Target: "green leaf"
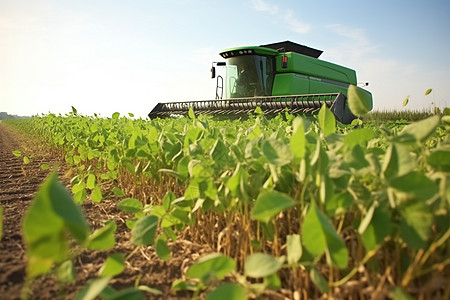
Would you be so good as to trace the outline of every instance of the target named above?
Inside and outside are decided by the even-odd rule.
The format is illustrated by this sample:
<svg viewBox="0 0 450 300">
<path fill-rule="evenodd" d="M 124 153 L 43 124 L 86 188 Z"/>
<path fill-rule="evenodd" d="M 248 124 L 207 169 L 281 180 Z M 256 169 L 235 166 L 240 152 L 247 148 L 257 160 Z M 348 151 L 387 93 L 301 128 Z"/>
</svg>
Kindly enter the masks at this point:
<svg viewBox="0 0 450 300">
<path fill-rule="evenodd" d="M 271 164 L 278 166 L 282 166 L 290 163 L 293 156 L 287 144 L 281 142 L 274 138 L 269 138 L 262 143 L 261 148 L 265 157 L 268 159 Z"/>
<path fill-rule="evenodd" d="M 76 294 L 75 300 L 92 300 L 96 298 L 107 286 L 109 282 L 111 279 L 111 277 L 102 277 L 93 280 L 89 282 L 87 286 L 83 287 L 77 295 Z"/>
<path fill-rule="evenodd" d="M 49 215 L 49 217 L 55 215 L 60 218 L 67 227 L 73 236 L 80 242 L 84 241 L 87 237 L 89 231 L 89 227 L 81 211 L 80 207 L 74 203 L 70 194 L 58 180 L 57 176 L 53 172 L 40 188 L 35 198 L 31 207 L 27 213 L 28 218 L 24 223 L 28 221 L 38 221 L 32 218 L 38 213 L 42 213 L 42 220 L 33 225 L 39 225 L 43 226 L 42 233 L 45 233 L 45 228 L 48 228 L 52 226 L 51 222 L 46 222 L 44 215 Z M 35 233 L 41 230 L 38 228 L 30 228 L 25 225 L 25 235 L 28 233 Z"/>
<path fill-rule="evenodd" d="M 427 160 L 428 164 L 436 170 L 438 171 L 449 172 L 450 174 L 450 151 L 448 150 L 441 149 L 437 149 L 431 153 Z"/>
<path fill-rule="evenodd" d="M 83 189 L 75 193 L 74 194 L 74 199 L 75 203 L 80 204 L 82 204 L 87 197 L 87 194 L 85 189 Z"/>
<path fill-rule="evenodd" d="M 300 235 L 296 234 L 291 234 L 293 235 L 287 235 L 286 237 L 286 241 L 287 261 L 289 265 L 296 265 L 300 259 L 302 255 L 302 247 L 301 242 Z"/>
<path fill-rule="evenodd" d="M 191 266 L 186 272 L 186 276 L 192 278 L 199 278 L 202 282 L 206 283 L 213 279 L 221 279 L 236 269 L 236 262 L 231 258 L 219 253 L 213 253 L 202 257 Z"/>
<path fill-rule="evenodd" d="M 368 224 L 363 232 L 361 232 L 361 236 L 363 244 L 367 251 L 373 250 L 383 242 L 386 236 L 388 236 L 391 230 L 391 223 L 390 219 L 389 214 L 386 209 L 380 207 L 376 207 L 374 210 L 369 224 Z"/>
<path fill-rule="evenodd" d="M 73 161 L 75 165 L 78 165 L 81 161 L 81 157 L 78 155 L 74 155 L 73 157 Z"/>
<path fill-rule="evenodd" d="M 91 199 L 93 202 L 100 203 L 103 198 L 103 196 L 100 188 L 97 184 L 93 189 L 91 195 Z"/>
<path fill-rule="evenodd" d="M 229 149 L 220 138 L 215 143 L 213 147 L 211 152 L 211 156 L 215 163 L 218 169 L 221 169 L 225 167 L 227 163 L 229 155 Z"/>
<path fill-rule="evenodd" d="M 324 102 L 319 112 L 318 117 L 319 121 L 319 125 L 324 135 L 327 136 L 330 134 L 335 133 L 336 127 L 336 122 L 334 114 L 330 110 Z"/>
<path fill-rule="evenodd" d="M 180 174 L 182 178 L 183 178 L 185 179 L 189 177 L 189 170 L 188 166 L 191 159 L 189 156 L 185 156 L 179 160 L 177 167 L 178 174 Z"/>
<path fill-rule="evenodd" d="M 133 244 L 140 246 L 153 244 L 155 236 L 158 223 L 158 218 L 155 216 L 145 216 L 137 220 L 134 226 L 131 233 L 132 233 L 131 239 Z"/>
<path fill-rule="evenodd" d="M 114 187 L 113 190 L 114 195 L 118 197 L 122 197 L 125 196 L 124 192 L 119 188 L 118 187 Z"/>
<path fill-rule="evenodd" d="M 372 98 L 370 94 L 362 89 L 354 85 L 349 85 L 348 90 L 348 105 L 351 112 L 356 116 L 361 116 L 369 112 L 372 108 Z"/>
<path fill-rule="evenodd" d="M 190 119 L 194 120 L 195 118 L 195 116 L 192 106 L 190 106 L 189 109 L 188 115 Z"/>
<path fill-rule="evenodd" d="M 373 217 L 376 206 L 376 203 L 373 203 L 367 211 L 366 215 L 364 217 L 360 223 L 358 229 L 358 233 L 361 234 L 366 230 L 370 223 Z"/>
<path fill-rule="evenodd" d="M 276 290 L 281 288 L 281 281 L 279 277 L 276 273 L 275 273 L 265 277 L 264 278 L 263 284 L 269 289 L 271 289 Z"/>
<path fill-rule="evenodd" d="M 30 160 L 29 160 L 28 156 L 24 156 L 23 159 L 23 163 L 25 164 L 29 164 Z"/>
<path fill-rule="evenodd" d="M 180 279 L 176 279 L 172 284 L 172 285 L 171 289 L 176 292 L 179 291 L 187 290 L 195 292 L 196 290 L 197 292 L 198 284 L 193 283 Z"/>
<path fill-rule="evenodd" d="M 313 267 L 310 272 L 310 276 L 311 280 L 318 288 L 322 293 L 327 294 L 329 290 L 328 283 L 325 278 L 321 275 L 317 269 Z"/>
<path fill-rule="evenodd" d="M 112 114 L 112 119 L 115 120 L 119 119 L 120 115 L 120 113 L 118 112 L 116 112 Z"/>
<path fill-rule="evenodd" d="M 14 150 L 16 151 L 12 151 L 13 155 L 15 155 L 17 157 L 21 157 L 22 156 L 22 152 L 18 150 Z"/>
<path fill-rule="evenodd" d="M 75 283 L 76 280 L 75 275 L 75 271 L 72 260 L 68 260 L 64 262 L 58 267 L 56 274 L 57 277 L 59 282 L 68 283 Z"/>
<path fill-rule="evenodd" d="M 27 249 L 28 263 L 28 267 L 27 274 L 29 278 L 45 273 L 49 271 L 54 262 L 62 262 L 68 255 L 68 241 L 65 233 L 70 232 L 73 237 L 80 243 L 84 242 L 88 235 L 89 231 L 89 227 L 79 207 L 74 203 L 70 194 L 58 180 L 56 174 L 52 173 L 41 186 L 33 200 L 24 217 L 23 226 L 23 235 Z"/>
<path fill-rule="evenodd" d="M 304 123 L 302 118 L 298 117 L 296 117 L 293 121 L 293 126 L 294 132 L 291 137 L 290 140 L 290 148 L 291 152 L 295 157 L 299 158 L 303 158 L 305 155 L 306 143 L 306 139 L 304 131 Z"/>
<path fill-rule="evenodd" d="M 109 276 L 113 277 L 121 273 L 122 273 L 125 268 L 125 259 L 123 254 L 119 253 L 114 253 L 110 255 L 109 255 L 106 260 L 102 267 L 100 268 L 99 272 L 99 276 L 106 277 L 104 276 Z"/>
<path fill-rule="evenodd" d="M 163 201 L 163 206 L 167 212 L 171 207 L 172 203 L 176 198 L 176 195 L 170 190 L 168 191 L 167 191 L 164 197 L 162 203 Z"/>
<path fill-rule="evenodd" d="M 264 113 L 260 107 L 258 105 L 254 111 L 255 114 L 259 116 L 263 116 L 264 114 Z"/>
<path fill-rule="evenodd" d="M 191 181 L 185 191 L 184 196 L 186 200 L 192 200 L 196 199 L 200 197 L 200 190 L 199 183 L 200 179 L 198 178 L 193 178 L 195 179 Z"/>
<path fill-rule="evenodd" d="M 117 204 L 117 208 L 122 211 L 128 213 L 135 213 L 139 212 L 143 210 L 143 205 L 141 201 L 137 199 L 133 198 L 126 198 L 122 200 Z"/>
<path fill-rule="evenodd" d="M 413 195 L 416 199 L 427 200 L 438 194 L 439 188 L 437 184 L 421 172 L 414 171 L 406 174 L 402 176 L 396 177 L 390 180 L 389 183 L 390 186 L 399 191 Z"/>
<path fill-rule="evenodd" d="M 403 129 L 399 134 L 395 141 L 402 143 L 423 142 L 434 133 L 440 122 L 440 115 L 436 115 L 420 121 L 415 122 L 404 127 Z"/>
<path fill-rule="evenodd" d="M 71 106 L 72 110 L 72 113 L 75 117 L 77 115 L 77 111 L 74 106 Z"/>
<path fill-rule="evenodd" d="M 93 189 L 94 189 L 96 182 L 96 177 L 93 173 L 89 174 L 87 179 L 86 186 L 87 188 L 92 190 Z"/>
<path fill-rule="evenodd" d="M 115 236 L 114 234 L 117 228 L 116 222 L 112 221 L 108 221 L 103 227 L 96 230 L 89 236 L 88 247 L 91 250 L 107 250 L 112 248 L 115 244 Z"/>
<path fill-rule="evenodd" d="M 327 215 L 332 216 L 334 216 L 344 214 L 351 208 L 354 203 L 354 200 L 352 196 L 348 191 L 343 191 L 345 192 L 335 193 L 325 202 L 325 207 Z"/>
<path fill-rule="evenodd" d="M 384 176 L 388 179 L 398 176 L 401 176 L 406 174 L 414 169 L 416 164 L 411 155 L 409 149 L 405 145 L 399 144 L 392 144 L 387 150 L 384 158 L 383 165 L 382 169 L 383 169 Z"/>
<path fill-rule="evenodd" d="M 77 183 L 72 186 L 72 193 L 74 193 L 74 194 L 79 192 L 80 191 L 84 190 L 86 187 L 86 185 L 84 181 L 81 181 Z"/>
<path fill-rule="evenodd" d="M 259 195 L 256 201 L 251 214 L 251 218 L 257 220 L 264 222 L 268 222 L 272 218 L 278 214 L 286 209 L 291 207 L 295 204 L 294 200 L 287 195 L 276 191 L 262 191 Z"/>
<path fill-rule="evenodd" d="M 400 222 L 401 234 L 402 239 L 413 249 L 423 249 L 427 247 L 427 243 L 430 235 L 433 222 L 433 214 L 431 211 L 429 206 L 423 200 L 418 200 L 416 201 L 409 201 L 399 207 L 402 218 Z"/>
<path fill-rule="evenodd" d="M 351 130 L 348 134 L 347 133 L 344 137 L 344 143 L 347 147 L 352 148 L 357 145 L 364 145 L 368 142 L 376 137 L 376 134 L 373 128 L 359 128 Z"/>
<path fill-rule="evenodd" d="M 244 170 L 239 163 L 238 163 L 232 175 L 229 179 L 226 184 L 228 189 L 230 190 L 232 196 L 234 197 L 238 195 L 244 182 L 246 181 L 247 175 Z"/>
<path fill-rule="evenodd" d="M 425 96 L 430 94 L 432 91 L 432 89 L 430 88 L 425 91 Z"/>
<path fill-rule="evenodd" d="M 50 165 L 46 164 L 41 164 L 40 168 L 42 169 L 40 170 L 44 170 L 44 171 L 50 168 Z"/>
<path fill-rule="evenodd" d="M 411 96 L 407 96 L 404 100 L 402 104 L 403 108 L 404 107 L 408 104 L 409 100 L 409 97 Z"/>
<path fill-rule="evenodd" d="M 250 277 L 257 278 L 262 278 L 276 273 L 282 266 L 284 262 L 285 257 L 276 258 L 271 255 L 263 253 L 255 253 L 248 256 L 245 261 L 244 268 L 245 275 Z"/>
<path fill-rule="evenodd" d="M 338 234 L 331 223 L 323 213 L 317 209 L 317 206 L 313 203 L 307 213 L 303 222 L 302 230 L 303 234 L 303 246 L 313 255 L 317 256 L 322 254 L 327 249 L 327 258 L 330 258 L 329 264 L 335 265 L 339 268 L 346 268 L 348 264 L 348 251 L 343 240 Z"/>
<path fill-rule="evenodd" d="M 206 295 L 206 300 L 245 300 L 247 299 L 246 295 L 246 291 L 245 288 L 238 284 L 234 283 L 224 283 L 216 288 L 212 291 Z"/>
<path fill-rule="evenodd" d="M 255 125 L 250 128 L 248 134 L 248 138 L 250 141 L 261 136 L 262 132 L 260 125 L 260 118 L 257 118 L 255 122 Z"/>
<path fill-rule="evenodd" d="M 156 241 L 156 252 L 158 256 L 158 257 L 165 261 L 167 261 L 170 257 L 171 252 L 170 249 L 167 244 L 166 241 L 160 238 Z"/>
</svg>

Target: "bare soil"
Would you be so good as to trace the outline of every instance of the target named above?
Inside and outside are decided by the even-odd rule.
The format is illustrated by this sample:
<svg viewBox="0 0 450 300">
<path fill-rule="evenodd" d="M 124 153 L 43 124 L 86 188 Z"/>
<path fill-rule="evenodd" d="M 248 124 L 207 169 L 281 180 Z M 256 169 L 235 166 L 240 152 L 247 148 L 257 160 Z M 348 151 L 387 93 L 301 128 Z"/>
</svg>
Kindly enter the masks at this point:
<svg viewBox="0 0 450 300">
<path fill-rule="evenodd" d="M 84 250 L 74 261 L 76 272 L 76 283 L 70 284 L 59 284 L 52 275 L 41 276 L 33 281 L 28 292 L 24 294 L 23 289 L 26 279 L 26 268 L 27 262 L 25 246 L 22 237 L 22 220 L 26 211 L 39 187 L 49 174 L 49 170 L 42 170 L 40 165 L 45 164 L 51 165 L 50 169 L 56 169 L 62 182 L 69 188 L 69 179 L 66 173 L 70 172 L 64 162 L 61 153 L 36 141 L 32 141 L 29 137 L 12 131 L 0 122 L 0 205 L 3 209 L 3 233 L 0 243 L 0 299 L 19 299 L 25 295 L 30 299 L 73 299 L 77 293 L 89 280 L 97 277 L 98 271 L 103 264 L 108 254 L 118 252 L 129 255 L 135 247 L 130 243 L 130 231 L 125 224 L 126 216 L 116 208 L 116 200 L 104 200 L 99 205 L 86 200 L 82 207 L 87 220 L 92 230 L 101 227 L 107 220 L 114 220 L 117 225 L 115 248 L 107 251 L 94 251 Z M 193 261 L 203 254 L 212 251 L 207 247 L 192 243 L 181 239 L 169 245 L 172 251 L 172 257 L 166 262 L 158 258 L 153 247 L 140 248 L 126 261 L 126 270 L 111 281 L 111 285 L 118 290 L 136 285 L 137 280 L 139 285 L 145 285 L 162 291 L 162 297 L 146 293 L 148 299 L 190 299 L 192 295 L 188 292 L 175 292 L 170 289 L 173 281 L 180 278 Z M 24 164 L 23 157 L 17 157 L 12 154 L 13 150 L 21 150 L 24 154 L 33 153 L 30 163 Z M 46 150 L 42 151 L 43 146 Z"/>
</svg>

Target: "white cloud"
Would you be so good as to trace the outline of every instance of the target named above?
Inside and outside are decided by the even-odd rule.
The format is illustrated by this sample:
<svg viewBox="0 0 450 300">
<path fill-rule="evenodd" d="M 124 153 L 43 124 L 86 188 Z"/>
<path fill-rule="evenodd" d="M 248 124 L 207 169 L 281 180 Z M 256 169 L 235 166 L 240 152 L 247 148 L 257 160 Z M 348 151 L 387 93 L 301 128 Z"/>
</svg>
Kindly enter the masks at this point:
<svg viewBox="0 0 450 300">
<path fill-rule="evenodd" d="M 328 51 L 326 52 L 332 56 L 339 56 L 340 60 L 348 60 L 351 64 L 357 63 L 365 59 L 370 55 L 376 51 L 377 46 L 373 44 L 367 36 L 366 32 L 360 28 L 353 28 L 347 27 L 341 24 L 332 24 L 325 27 L 330 30 L 331 30 L 333 34 L 338 36 L 340 41 L 337 45 L 338 48 L 326 50 Z"/>
<path fill-rule="evenodd" d="M 308 33 L 311 29 L 311 25 L 301 22 L 297 17 L 293 10 L 280 8 L 276 5 L 270 4 L 262 0 L 253 0 L 251 1 L 253 9 L 266 13 L 270 14 L 276 17 L 286 23 L 287 27 L 291 30 L 297 33 L 304 34 Z"/>
<path fill-rule="evenodd" d="M 279 10 L 278 6 L 269 4 L 266 2 L 262 0 L 252 0 L 252 7 L 257 10 L 259 11 L 266 12 L 272 14 L 277 14 Z"/>
<path fill-rule="evenodd" d="M 309 32 L 311 28 L 311 26 L 298 20 L 293 11 L 288 9 L 285 15 L 285 20 L 286 22 L 293 31 L 301 34 L 305 34 Z"/>
</svg>

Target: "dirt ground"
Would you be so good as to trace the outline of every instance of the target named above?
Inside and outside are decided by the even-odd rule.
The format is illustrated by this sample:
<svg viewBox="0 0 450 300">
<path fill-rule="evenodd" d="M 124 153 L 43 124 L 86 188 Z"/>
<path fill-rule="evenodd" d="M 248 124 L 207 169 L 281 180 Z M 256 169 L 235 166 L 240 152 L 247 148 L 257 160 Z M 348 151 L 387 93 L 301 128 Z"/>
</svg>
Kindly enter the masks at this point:
<svg viewBox="0 0 450 300">
<path fill-rule="evenodd" d="M 68 180 L 64 175 L 67 169 L 58 151 L 40 151 L 43 145 L 20 134 L 13 132 L 0 122 L 0 204 L 3 208 L 3 234 L 0 243 L 0 299 L 20 299 L 26 276 L 26 252 L 21 233 L 22 220 L 25 213 L 40 185 L 48 175 L 50 171 L 41 169 L 41 164 L 49 164 L 51 168 L 56 168 L 63 183 L 69 187 Z M 95 204 L 87 199 L 82 208 L 92 230 L 101 227 L 106 220 L 113 220 L 117 223 L 116 240 L 116 245 L 113 249 L 106 251 L 85 251 L 75 259 L 76 277 L 76 283 L 63 285 L 57 283 L 51 274 L 37 279 L 31 284 L 31 290 L 28 295 L 28 299 L 72 299 L 76 294 L 86 283 L 90 279 L 96 278 L 98 271 L 109 253 L 120 252 L 129 255 L 135 247 L 130 242 L 130 231 L 125 224 L 125 216 L 116 207 L 116 200 L 104 200 L 99 204 Z M 172 256 L 167 263 L 158 258 L 153 247 L 142 248 L 127 260 L 124 272 L 113 279 L 110 284 L 118 290 L 134 286 L 137 279 L 140 286 L 144 285 L 161 290 L 162 296 L 146 294 L 147 299 L 190 299 L 191 295 L 187 292 L 177 293 L 171 291 L 172 282 L 176 279 L 182 278 L 184 272 L 199 256 L 212 251 L 200 245 L 196 245 L 181 239 L 175 243 L 169 244 L 172 250 Z M 29 164 L 23 164 L 23 157 L 16 157 L 11 153 L 15 150 L 20 150 L 26 154 L 34 154 Z"/>
</svg>

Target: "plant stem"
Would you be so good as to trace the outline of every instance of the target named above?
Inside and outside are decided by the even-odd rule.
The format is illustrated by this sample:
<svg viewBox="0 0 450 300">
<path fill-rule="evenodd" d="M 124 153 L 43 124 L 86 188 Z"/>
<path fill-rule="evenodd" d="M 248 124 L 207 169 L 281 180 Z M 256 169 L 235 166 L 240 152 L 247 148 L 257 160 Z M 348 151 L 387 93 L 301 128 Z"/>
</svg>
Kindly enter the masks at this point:
<svg viewBox="0 0 450 300">
<path fill-rule="evenodd" d="M 380 247 L 379 245 L 378 247 L 366 253 L 365 257 L 361 260 L 359 264 L 352 269 L 348 274 L 341 279 L 337 281 L 331 283 L 330 286 L 336 287 L 341 285 L 345 283 L 349 280 L 357 273 L 360 266 L 362 266 L 368 262 L 377 252 Z"/>
</svg>

